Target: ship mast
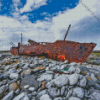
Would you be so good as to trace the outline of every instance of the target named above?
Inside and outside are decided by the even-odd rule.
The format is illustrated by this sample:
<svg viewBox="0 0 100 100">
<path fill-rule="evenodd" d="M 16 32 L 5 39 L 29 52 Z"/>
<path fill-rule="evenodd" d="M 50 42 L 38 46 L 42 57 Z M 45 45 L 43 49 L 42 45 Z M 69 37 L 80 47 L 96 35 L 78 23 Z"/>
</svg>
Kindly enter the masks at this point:
<svg viewBox="0 0 100 100">
<path fill-rule="evenodd" d="M 22 44 L 22 32 L 21 34 L 21 46 Z"/>
<path fill-rule="evenodd" d="M 71 24 L 70 24 L 65 35 L 64 40 L 64 42 L 66 38 L 69 30 L 71 26 Z"/>
</svg>

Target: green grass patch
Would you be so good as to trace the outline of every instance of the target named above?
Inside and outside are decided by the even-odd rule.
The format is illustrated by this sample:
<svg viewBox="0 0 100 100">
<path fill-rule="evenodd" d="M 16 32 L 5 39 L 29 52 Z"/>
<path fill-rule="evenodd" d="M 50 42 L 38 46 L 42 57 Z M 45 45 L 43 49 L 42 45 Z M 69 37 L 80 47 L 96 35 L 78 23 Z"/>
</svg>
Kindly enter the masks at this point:
<svg viewBox="0 0 100 100">
<path fill-rule="evenodd" d="M 94 53 L 94 52 L 90 54 L 92 55 L 96 55 L 94 56 L 100 57 L 100 52 L 96 52 Z"/>
</svg>

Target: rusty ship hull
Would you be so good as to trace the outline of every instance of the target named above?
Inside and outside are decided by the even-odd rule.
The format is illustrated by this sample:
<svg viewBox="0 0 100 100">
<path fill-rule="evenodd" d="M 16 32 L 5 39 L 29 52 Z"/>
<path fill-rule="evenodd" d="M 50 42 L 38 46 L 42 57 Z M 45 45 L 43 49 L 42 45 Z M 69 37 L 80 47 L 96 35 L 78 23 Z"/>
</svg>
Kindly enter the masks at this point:
<svg viewBox="0 0 100 100">
<path fill-rule="evenodd" d="M 36 42 L 34 41 L 29 39 L 28 42 L 30 43 L 27 45 L 22 45 L 22 33 L 21 36 L 21 45 L 19 42 L 17 47 L 12 47 L 11 50 L 10 50 L 13 55 L 36 55 L 34 56 L 44 55 L 52 59 L 60 60 L 65 61 L 63 60 L 68 60 L 70 62 L 77 62 L 75 63 L 81 62 L 85 62 L 90 54 L 93 50 L 96 45 L 95 43 L 82 43 L 71 41 L 65 41 L 66 38 L 69 30 L 71 26 L 70 24 L 68 28 L 68 29 L 65 35 L 64 40 L 58 40 L 53 43 L 45 42 L 40 42 L 42 43 Z M 14 46 L 14 44 L 12 43 L 10 44 Z"/>
<path fill-rule="evenodd" d="M 96 45 L 95 43 L 82 43 L 71 41 L 66 41 L 60 40 L 56 41 L 53 43 L 45 43 L 47 42 L 38 43 L 31 40 L 27 41 L 31 44 L 27 45 L 20 45 L 20 42 L 17 47 L 12 47 L 11 49 L 11 53 L 14 55 L 22 55 L 22 54 L 26 55 L 30 55 L 34 56 L 35 54 L 35 56 L 44 55 L 50 58 L 58 60 L 68 60 L 70 62 L 77 62 L 75 63 L 81 62 L 85 62 L 90 54 L 93 50 Z"/>
</svg>

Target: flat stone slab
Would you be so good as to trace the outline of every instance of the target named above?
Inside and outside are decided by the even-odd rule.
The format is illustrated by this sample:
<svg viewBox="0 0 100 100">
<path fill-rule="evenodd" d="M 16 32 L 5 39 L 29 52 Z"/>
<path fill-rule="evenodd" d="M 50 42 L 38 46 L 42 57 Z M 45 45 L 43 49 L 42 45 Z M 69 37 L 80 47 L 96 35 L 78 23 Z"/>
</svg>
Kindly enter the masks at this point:
<svg viewBox="0 0 100 100">
<path fill-rule="evenodd" d="M 35 87 L 33 88 L 38 89 L 39 83 L 36 79 L 35 81 L 35 76 L 33 75 L 27 75 L 22 79 L 21 84 L 21 90 L 22 88 L 23 90 L 25 85 L 29 85 L 31 87 Z"/>
</svg>

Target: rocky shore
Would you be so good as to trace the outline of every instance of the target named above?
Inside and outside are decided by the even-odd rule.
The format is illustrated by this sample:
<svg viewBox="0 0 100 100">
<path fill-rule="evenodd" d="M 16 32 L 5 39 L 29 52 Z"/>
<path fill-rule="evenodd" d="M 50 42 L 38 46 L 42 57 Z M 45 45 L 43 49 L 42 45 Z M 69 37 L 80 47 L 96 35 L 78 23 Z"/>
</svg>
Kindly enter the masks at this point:
<svg viewBox="0 0 100 100">
<path fill-rule="evenodd" d="M 5 56 L 0 55 L 0 100 L 100 100 L 100 65 L 94 65 L 86 63 L 68 63 L 68 61 L 67 60 L 63 62 L 61 61 L 57 61 L 53 60 L 43 57 L 20 56 L 14 56 L 10 54 L 6 55 L 5 53 Z"/>
</svg>

